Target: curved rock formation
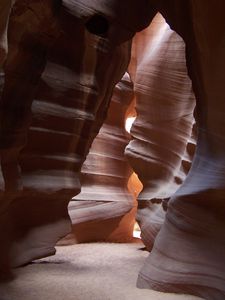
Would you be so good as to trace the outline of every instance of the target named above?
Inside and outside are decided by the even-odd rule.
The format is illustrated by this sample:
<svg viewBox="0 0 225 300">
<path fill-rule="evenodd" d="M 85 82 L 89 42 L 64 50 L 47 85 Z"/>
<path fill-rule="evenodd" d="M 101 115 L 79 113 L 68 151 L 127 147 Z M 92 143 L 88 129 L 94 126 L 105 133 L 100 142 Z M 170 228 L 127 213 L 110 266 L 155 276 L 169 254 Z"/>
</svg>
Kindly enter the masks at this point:
<svg viewBox="0 0 225 300">
<path fill-rule="evenodd" d="M 221 300 L 225 298 L 225 258 L 224 254 L 225 236 L 225 201 L 225 144 L 224 140 L 225 132 L 224 116 L 225 112 L 224 86 L 225 54 L 224 34 L 225 22 L 225 1 L 185 1 L 171 0 L 169 1 L 151 1 L 161 11 L 171 27 L 182 36 L 186 44 L 186 54 L 188 71 L 193 83 L 193 88 L 197 99 L 196 114 L 198 134 L 196 153 L 189 174 L 181 187 L 170 200 L 165 222 L 156 239 L 153 250 L 140 273 L 138 281 L 138 287 L 148 287 L 163 291 L 194 294 L 207 299 Z"/>
<path fill-rule="evenodd" d="M 0 261 L 1 273 L 12 265 L 20 265 L 38 257 L 54 253 L 54 245 L 57 240 L 68 232 L 70 227 L 67 209 L 68 200 L 79 190 L 78 174 L 93 139 L 96 135 L 104 119 L 114 86 L 121 78 L 128 65 L 130 42 L 126 43 L 135 33 L 148 25 L 156 11 L 160 11 L 168 23 L 185 41 L 187 65 L 197 101 L 196 113 L 198 137 L 197 148 L 190 172 L 182 185 L 170 200 L 165 222 L 156 239 L 153 250 L 139 275 L 138 286 L 149 287 L 160 290 L 195 294 L 208 299 L 220 300 L 225 298 L 225 261 L 224 256 L 225 216 L 225 123 L 224 74 L 225 64 L 224 53 L 225 4 L 223 0 L 185 0 L 132 0 L 128 1 L 108 0 L 20 0 L 14 8 L 9 25 L 9 48 L 7 60 L 4 65 L 5 81 L 0 104 L 0 152 L 1 158 L 0 201 L 0 242 L 1 246 Z M 146 118 L 148 134 L 141 137 L 143 145 L 149 134 L 163 130 L 155 126 L 160 117 L 155 107 L 156 114 L 149 116 L 156 122 L 150 128 Z M 162 176 L 169 179 L 173 177 L 174 166 L 179 167 L 178 159 L 171 154 L 168 158 L 167 150 L 164 156 L 174 162 L 169 173 L 163 174 L 159 171 L 157 181 Z M 138 164 L 133 162 L 144 183 L 149 184 L 146 164 Z M 174 51 L 181 43 L 174 39 L 173 62 L 180 51 Z M 157 87 L 163 95 L 165 89 L 156 79 L 152 88 Z M 163 71 L 169 66 L 159 61 L 156 70 Z M 5 36 L 8 14 L 2 20 L 4 24 L 1 36 Z M 149 159 L 155 168 L 154 162 L 157 157 L 157 147 Z M 175 80 L 174 90 L 185 87 L 179 85 L 180 81 Z M 177 125 L 170 128 L 182 130 L 181 124 L 174 119 Z M 176 140 L 169 140 L 165 138 L 162 142 L 176 144 Z M 158 136 L 153 134 L 155 145 L 159 144 Z M 174 112 L 168 109 L 167 118 L 173 116 Z M 139 147 L 138 152 L 144 154 L 143 147 Z M 161 49 L 162 59 L 166 51 Z M 152 100 L 152 108 L 157 103 Z M 3 61 L 6 50 L 1 56 Z M 140 196 L 145 199 L 144 191 Z M 138 125 L 146 127 L 143 122 Z M 171 35 L 172 40 L 177 35 Z M 143 109 L 141 105 L 138 114 Z"/>
<path fill-rule="evenodd" d="M 126 149 L 126 153 L 132 166 L 139 177 L 143 185 L 143 189 L 138 197 L 138 207 L 137 220 L 141 228 L 141 237 L 146 246 L 149 250 L 152 248 L 155 238 L 164 220 L 165 213 L 162 206 L 163 199 L 169 199 L 183 181 L 185 174 L 181 168 L 181 162 L 184 156 L 187 143 L 191 133 L 193 121 L 193 111 L 195 104 L 191 83 L 188 77 L 185 62 L 185 55 L 184 44 L 181 38 L 173 31 L 169 27 L 161 15 L 157 14 L 149 27 L 142 32 L 137 34 L 134 40 L 132 59 L 130 69 L 134 83 L 134 88 L 136 99 L 136 103 L 137 117 L 132 127 L 131 132 L 133 138 Z"/>
<path fill-rule="evenodd" d="M 97 241 L 124 242 L 132 240 L 133 230 L 135 220 L 134 195 L 128 189 L 128 180 L 132 172 L 124 156 L 124 150 L 129 141 L 129 136 L 125 130 L 125 116 L 129 105 L 133 98 L 133 87 L 127 72 L 122 79 L 115 87 L 110 106 L 108 111 L 107 118 L 95 139 L 81 170 L 81 193 L 74 197 L 69 204 L 69 212 L 72 222 L 72 233 L 61 242 L 68 243 Z"/>
<path fill-rule="evenodd" d="M 89 7 L 86 3 L 86 9 L 77 1 L 64 1 L 57 7 L 57 1 L 18 1 L 14 8 L 14 13 L 11 17 L 9 27 L 9 54 L 4 68 L 5 74 L 5 82 L 1 99 L 1 130 L 0 134 L 2 182 L 1 187 L 1 225 L 1 244 L 5 246 L 0 256 L 2 260 L 1 269 L 5 268 L 5 262 L 10 261 L 11 266 L 17 266 L 28 262 L 36 258 L 53 254 L 56 241 L 70 231 L 70 221 L 67 210 L 68 201 L 80 191 L 79 174 L 83 162 L 87 154 L 89 147 L 103 122 L 115 84 L 119 81 L 126 69 L 129 61 L 130 47 L 130 42 L 123 42 L 131 37 L 135 32 L 128 31 L 130 19 L 121 24 L 115 23 L 109 18 L 109 14 L 101 6 Z M 99 22 L 105 24 L 103 31 L 98 28 Z"/>
</svg>

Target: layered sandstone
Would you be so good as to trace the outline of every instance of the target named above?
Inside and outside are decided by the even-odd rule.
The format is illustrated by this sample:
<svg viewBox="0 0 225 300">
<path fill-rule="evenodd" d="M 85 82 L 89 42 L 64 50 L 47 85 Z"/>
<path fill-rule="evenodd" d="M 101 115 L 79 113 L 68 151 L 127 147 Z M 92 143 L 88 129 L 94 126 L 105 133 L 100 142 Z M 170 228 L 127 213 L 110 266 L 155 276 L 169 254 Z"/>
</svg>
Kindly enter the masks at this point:
<svg viewBox="0 0 225 300">
<path fill-rule="evenodd" d="M 55 254 L 54 246 L 58 239 L 67 234 L 71 229 L 71 224 L 67 209 L 68 201 L 80 191 L 79 173 L 90 146 L 105 118 L 114 87 L 126 70 L 129 61 L 130 47 L 130 42 L 122 42 L 129 39 L 131 33 L 124 33 L 122 25 L 117 25 L 111 28 L 107 17 L 99 20 L 107 25 L 100 33 L 98 28 L 99 16 L 96 20 L 96 9 L 87 9 L 84 17 L 82 8 L 73 6 L 73 1 L 65 1 L 58 7 L 54 1 L 18 1 L 14 7 L 9 26 L 9 48 L 7 60 L 4 66 L 5 78 L 1 100 L 1 130 L 0 134 L 1 144 L 1 229 L 1 242 L 4 246 L 1 250 L 1 269 L 6 269 L 5 265 L 18 266 L 40 257 Z M 120 26 L 122 32 L 115 37 L 115 33 Z"/>
<path fill-rule="evenodd" d="M 192 81 L 197 103 L 195 114 L 197 122 L 197 148 L 191 169 L 183 184 L 170 199 L 165 221 L 157 237 L 152 251 L 139 275 L 138 286 L 181 293 L 191 293 L 207 299 L 222 300 L 225 296 L 224 222 L 225 208 L 224 200 L 225 194 L 225 125 L 224 72 L 225 66 L 224 51 L 225 5 L 223 0 L 212 1 L 146 0 L 139 1 L 93 0 L 65 0 L 61 2 L 50 0 L 19 0 L 13 9 L 8 28 L 8 55 L 4 65 L 4 77 L 0 106 L 0 150 L 1 160 L 0 193 L 1 200 L 0 209 L 0 242 L 1 246 L 0 261 L 1 276 L 10 266 L 21 265 L 35 258 L 53 254 L 56 241 L 70 230 L 70 222 L 67 210 L 69 199 L 80 191 L 79 173 L 89 148 L 105 117 L 114 87 L 126 70 L 130 51 L 130 40 L 135 32 L 147 26 L 156 12 L 160 11 L 170 26 L 180 37 L 167 28 L 160 37 L 144 42 L 149 50 L 148 55 L 143 47 L 134 81 L 138 104 L 137 111 L 144 121 L 137 120 L 132 133 L 135 138 L 127 150 L 133 166 L 143 182 L 144 188 L 139 202 L 150 204 L 153 208 L 152 202 L 171 195 L 171 186 L 166 183 L 180 184 L 182 176 L 175 176 L 190 166 L 185 151 L 193 153 L 193 142 L 183 142 L 190 139 L 191 123 L 182 112 L 186 110 L 189 116 L 190 103 L 186 100 L 189 83 L 184 75 L 185 60 L 183 39 L 186 45 L 186 57 L 188 72 Z M 6 8 L 0 21 L 1 66 L 5 59 L 7 50 L 6 32 L 11 1 L 2 1 Z M 168 106 L 161 108 L 158 98 L 168 99 Z M 170 94 L 178 96 L 178 110 L 174 106 L 174 98 L 169 98 Z M 145 206 L 146 220 L 152 215 Z M 188 123 L 190 128 L 189 135 L 184 129 Z M 150 93 L 156 93 L 154 100 L 148 97 Z M 154 173 L 149 173 L 149 162 Z M 165 127 L 159 123 L 165 119 Z M 143 220 L 145 216 L 141 213 L 139 218 Z M 162 78 L 171 79 L 165 82 Z"/>
<path fill-rule="evenodd" d="M 161 1 L 153 1 L 158 9 L 162 12 L 172 29 L 178 32 L 186 44 L 186 55 L 188 71 L 191 78 L 197 102 L 195 114 L 197 122 L 197 128 L 198 134 L 196 151 L 190 172 L 181 187 L 170 200 L 165 222 L 156 239 L 153 250 L 140 273 L 138 281 L 138 287 L 150 287 L 158 290 L 181 293 L 185 292 L 197 295 L 207 299 L 225 299 L 225 265 L 224 250 L 225 224 L 224 220 L 225 210 L 225 144 L 224 140 L 225 132 L 225 121 L 224 76 L 225 63 L 224 50 L 225 4 L 223 0 L 215 1 L 181 1 L 175 0 Z"/>
<path fill-rule="evenodd" d="M 149 251 L 152 247 L 156 236 L 164 220 L 165 212 L 162 204 L 164 200 L 164 208 L 168 200 L 182 183 L 188 171 L 182 166 L 186 163 L 183 162 L 188 141 L 191 135 L 193 123 L 193 111 L 195 103 L 191 82 L 188 77 L 185 62 L 185 48 L 183 40 L 173 31 L 169 27 L 161 15 L 157 14 L 148 28 L 137 34 L 134 39 L 130 69 L 134 83 L 134 89 L 136 100 L 136 105 L 137 117 L 131 129 L 132 140 L 126 148 L 126 153 L 132 166 L 143 184 L 143 188 L 138 197 L 138 205 L 137 220 L 140 225 L 142 239 Z"/>
<path fill-rule="evenodd" d="M 128 181 L 131 175 L 132 171 L 124 155 L 124 150 L 130 139 L 125 129 L 125 118 L 128 108 L 133 98 L 133 87 L 128 74 L 126 73 L 120 82 L 116 85 L 108 111 L 107 118 L 95 139 L 81 170 L 81 193 L 74 197 L 69 204 L 69 212 L 72 222 L 72 232 L 64 241 L 64 243 L 68 242 L 73 243 L 96 241 L 124 242 L 132 240 L 135 217 L 135 202 L 134 195 L 128 190 Z"/>
</svg>

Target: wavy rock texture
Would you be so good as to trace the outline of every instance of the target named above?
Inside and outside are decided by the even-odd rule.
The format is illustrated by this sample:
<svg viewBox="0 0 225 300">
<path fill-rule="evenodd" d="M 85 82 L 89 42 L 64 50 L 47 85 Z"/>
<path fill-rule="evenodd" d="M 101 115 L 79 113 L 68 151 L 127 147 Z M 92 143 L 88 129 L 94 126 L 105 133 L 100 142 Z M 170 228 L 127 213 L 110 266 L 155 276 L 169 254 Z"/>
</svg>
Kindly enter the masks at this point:
<svg viewBox="0 0 225 300">
<path fill-rule="evenodd" d="M 8 42 L 7 37 L 8 25 L 9 17 L 11 10 L 11 9 L 15 2 L 15 0 L 1 0 L 0 7 L 0 68 L 5 60 L 8 50 Z"/>
<path fill-rule="evenodd" d="M 129 105 L 133 98 L 133 87 L 127 72 L 122 79 L 115 87 L 108 113 L 107 118 L 101 129 L 95 139 L 88 155 L 81 170 L 81 193 L 74 197 L 69 204 L 69 212 L 72 222 L 72 233 L 60 243 L 66 243 L 98 241 L 123 242 L 132 240 L 133 229 L 135 220 L 134 196 L 128 189 L 128 181 L 132 171 L 127 162 L 124 155 L 124 150 L 130 139 L 125 130 L 125 116 Z"/>
<path fill-rule="evenodd" d="M 185 181 L 181 187 L 170 200 L 165 222 L 157 237 L 152 251 L 140 273 L 137 286 L 152 288 L 162 291 L 191 293 L 207 299 L 220 300 L 225 298 L 225 258 L 224 254 L 225 244 L 225 140 L 225 96 L 224 89 L 225 49 L 224 39 L 225 17 L 225 1 L 180 1 L 172 0 L 170 1 L 152 1 L 164 15 L 170 26 L 184 38 L 186 46 L 187 67 L 193 83 L 193 88 L 197 99 L 196 114 L 198 135 L 196 152 L 191 169 Z"/>
<path fill-rule="evenodd" d="M 224 53 L 225 4 L 223 0 L 185 0 L 155 0 L 129 1 L 129 10 L 126 1 L 86 0 L 43 1 L 37 0 L 26 1 L 19 0 L 9 23 L 9 51 L 5 67 L 5 82 L 1 99 L 0 113 L 1 127 L 0 137 L 1 171 L 0 187 L 1 205 L 0 234 L 1 253 L 0 257 L 1 273 L 12 265 L 22 264 L 40 256 L 44 256 L 54 253 L 54 245 L 57 239 L 69 230 L 69 220 L 67 212 L 67 204 L 71 196 L 79 190 L 78 174 L 93 139 L 103 121 L 114 85 L 119 81 L 126 69 L 129 55 L 129 44 L 123 42 L 130 39 L 135 32 L 146 27 L 157 10 L 161 12 L 169 24 L 185 41 L 188 71 L 193 83 L 193 87 L 197 101 L 196 114 L 198 135 L 197 148 L 191 169 L 182 186 L 170 200 L 165 222 L 156 239 L 153 250 L 140 273 L 137 286 L 167 291 L 192 293 L 207 299 L 225 299 L 225 260 L 224 256 L 225 234 L 225 145 L 224 138 L 225 134 L 224 75 L 225 64 Z M 146 164 L 139 164 L 142 176 L 145 182 Z M 174 50 L 181 43 L 175 40 L 172 59 L 181 52 Z M 158 87 L 163 94 L 162 84 L 155 80 L 153 87 Z M 149 159 L 152 163 L 157 157 L 154 150 Z M 167 150 L 164 156 L 170 160 L 172 156 Z M 176 130 L 182 131 L 182 125 L 178 122 Z M 165 138 L 164 142 L 168 146 L 171 141 Z M 159 64 L 162 70 L 169 65 Z M 168 117 L 175 114 L 168 109 Z M 138 151 L 145 154 L 141 146 Z M 141 136 L 143 144 L 146 136 Z M 154 54 L 153 47 L 149 54 Z M 173 89 L 178 88 L 178 81 Z M 142 200 L 146 194 L 141 193 Z"/>
<path fill-rule="evenodd" d="M 170 196 L 175 192 L 183 181 L 187 173 L 187 169 L 185 170 L 182 165 L 188 140 L 191 134 L 193 123 L 193 110 L 195 105 L 195 101 L 190 80 L 187 75 L 185 60 L 184 42 L 175 32 L 170 29 L 161 15 L 157 14 L 149 27 L 141 33 L 137 34 L 134 40 L 132 59 L 130 69 L 134 83 L 136 102 L 137 117 L 132 127 L 131 132 L 133 138 L 126 149 L 126 153 L 132 166 L 139 177 L 143 185 L 143 189 L 138 197 L 138 205 L 137 220 L 141 228 L 141 237 L 146 246 L 149 250 L 152 248 L 155 238 L 164 220 L 165 214 L 162 205 L 163 198 L 165 201 L 165 205 Z"/>
<path fill-rule="evenodd" d="M 5 80 L 1 100 L 1 182 L 1 244 L 5 246 L 1 250 L 1 269 L 6 269 L 5 264 L 13 266 L 21 265 L 36 258 L 54 254 L 54 244 L 71 230 L 70 221 L 67 210 L 68 201 L 80 191 L 79 172 L 92 142 L 104 120 L 115 84 L 120 80 L 128 65 L 130 53 L 130 42 L 126 42 L 134 32 L 125 32 L 129 24 L 122 25 L 117 23 L 111 26 L 112 20 L 106 17 L 100 17 L 95 13 L 102 10 L 100 5 L 93 8 L 76 7 L 79 1 L 63 1 L 59 8 L 54 1 L 33 1 L 18 1 L 14 8 L 14 13 L 11 17 L 9 27 L 9 51 L 5 67 Z"/>
</svg>

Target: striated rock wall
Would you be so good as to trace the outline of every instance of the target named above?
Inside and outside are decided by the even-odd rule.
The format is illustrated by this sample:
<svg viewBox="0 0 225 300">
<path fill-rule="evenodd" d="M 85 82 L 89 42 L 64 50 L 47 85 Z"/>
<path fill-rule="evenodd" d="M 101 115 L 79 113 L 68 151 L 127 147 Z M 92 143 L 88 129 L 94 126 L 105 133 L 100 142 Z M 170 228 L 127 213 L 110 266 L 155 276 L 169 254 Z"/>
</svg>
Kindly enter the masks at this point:
<svg viewBox="0 0 225 300">
<path fill-rule="evenodd" d="M 130 52 L 130 40 L 136 32 L 148 26 L 157 10 L 163 15 L 170 26 L 180 37 L 173 33 L 167 28 L 160 38 L 143 41 L 147 48 L 141 50 L 134 79 L 138 115 L 142 115 L 144 122 L 137 119 L 132 134 L 135 138 L 127 150 L 135 170 L 143 182 L 144 188 L 138 201 L 149 204 L 165 197 L 165 183 L 181 183 L 179 172 L 188 171 L 189 163 L 184 152 L 193 153 L 192 139 L 186 146 L 186 141 L 190 138 L 192 122 L 188 121 L 183 112 L 190 109 L 186 91 L 190 83 L 180 84 L 184 78 L 184 46 L 181 36 L 186 44 L 186 61 L 197 103 L 195 113 L 198 134 L 196 151 L 191 169 L 183 184 L 170 199 L 164 223 L 157 237 L 152 251 L 139 275 L 137 286 L 181 293 L 191 293 L 207 299 L 222 300 L 225 296 L 224 222 L 225 208 L 224 200 L 225 196 L 225 125 L 224 72 L 225 66 L 224 51 L 225 5 L 223 0 L 185 0 L 153 0 L 129 1 L 129 10 L 127 1 L 105 0 L 64 0 L 60 2 L 52 0 L 19 0 L 13 8 L 8 27 L 8 55 L 4 65 L 5 78 L 0 101 L 0 151 L 1 160 L 0 187 L 0 245 L 0 273 L 2 277 L 9 267 L 26 263 L 35 258 L 53 254 L 56 241 L 70 230 L 70 222 L 67 210 L 69 199 L 80 191 L 79 172 L 92 142 L 105 118 L 114 86 L 121 78 L 127 68 Z M 7 50 L 6 33 L 11 1 L 2 1 L 0 6 L 5 8 L 0 21 L 1 65 L 5 59 Z M 140 219 L 148 221 L 149 209 L 144 206 L 143 213 L 139 213 Z M 179 109 L 175 110 L 174 98 L 167 97 L 172 93 L 183 101 L 176 103 Z M 169 104 L 160 108 L 160 101 L 154 101 L 162 97 L 166 98 Z M 149 96 L 150 92 L 156 93 L 154 98 L 144 97 L 145 93 Z M 183 129 L 187 127 L 182 120 L 186 121 L 190 129 L 189 134 Z M 168 80 L 162 83 L 162 72 Z M 171 65 L 165 57 L 169 54 Z M 176 136 L 186 137 L 179 141 Z M 165 126 L 159 125 L 165 119 Z M 149 146 L 150 135 L 153 142 Z M 150 172 L 149 163 L 154 171 Z M 183 92 L 177 94 L 178 89 Z M 148 154 L 146 159 L 146 146 Z"/>
<path fill-rule="evenodd" d="M 191 80 L 188 77 L 185 62 L 185 48 L 183 40 L 173 31 L 169 27 L 161 15 L 157 14 L 148 28 L 137 34 L 134 39 L 130 69 L 134 83 L 137 117 L 131 129 L 132 140 L 126 148 L 126 154 L 134 170 L 138 175 L 144 187 L 138 197 L 138 205 L 137 220 L 141 228 L 141 237 L 146 246 L 149 250 L 152 248 L 155 238 L 164 220 L 165 213 L 162 204 L 163 200 L 167 201 L 183 182 L 188 170 L 182 166 L 188 167 L 183 161 L 188 141 L 191 134 L 193 123 L 193 112 L 195 104 L 195 99 L 192 90 Z"/>
<path fill-rule="evenodd" d="M 122 42 L 129 39 L 133 32 L 125 33 L 121 24 L 111 25 L 111 20 L 99 17 L 96 13 L 96 9 L 101 11 L 101 7 L 93 9 L 87 9 L 84 16 L 84 10 L 76 6 L 78 2 L 64 1 L 59 7 L 55 1 L 34 1 L 18 1 L 13 10 L 9 25 L 9 50 L 7 59 L 4 66 L 5 78 L 1 100 L 1 125 L 0 138 L 1 172 L 1 219 L 0 226 L 2 234 L 0 243 L 5 246 L 1 250 L 1 264 L 2 273 L 6 269 L 5 265 L 18 266 L 40 257 L 55 254 L 54 246 L 58 239 L 67 234 L 71 230 L 67 206 L 70 199 L 80 191 L 79 173 L 90 146 L 105 118 L 114 86 L 120 80 L 128 65 L 130 53 L 130 42 Z M 104 22 L 104 30 L 99 32 L 98 22 Z M 118 29 L 121 28 L 121 34 L 115 35 Z"/>
<path fill-rule="evenodd" d="M 140 273 L 138 281 L 138 287 L 148 287 L 167 292 L 188 293 L 197 295 L 206 299 L 213 299 L 220 300 L 225 298 L 225 259 L 224 255 L 225 235 L 225 204 L 224 200 L 225 196 L 225 118 L 224 79 L 225 59 L 224 52 L 225 5 L 224 1 L 181 1 L 175 0 L 165 1 L 150 1 L 161 11 L 171 27 L 182 36 L 186 44 L 186 54 L 188 71 L 193 83 L 193 87 L 197 102 L 195 114 L 197 122 L 197 128 L 198 134 L 196 151 L 190 172 L 181 187 L 170 200 L 165 222 L 156 239 L 153 250 Z"/>
<path fill-rule="evenodd" d="M 124 155 L 124 150 L 130 139 L 125 130 L 125 116 L 128 108 L 133 98 L 133 87 L 128 74 L 126 73 L 120 82 L 116 85 L 107 115 L 107 118 L 95 139 L 81 170 L 81 193 L 74 197 L 69 204 L 69 212 L 72 222 L 72 233 L 61 242 L 69 243 L 97 241 L 124 242 L 132 240 L 133 230 L 135 219 L 135 201 L 134 196 L 128 189 L 128 181 L 132 171 L 127 162 Z"/>
</svg>

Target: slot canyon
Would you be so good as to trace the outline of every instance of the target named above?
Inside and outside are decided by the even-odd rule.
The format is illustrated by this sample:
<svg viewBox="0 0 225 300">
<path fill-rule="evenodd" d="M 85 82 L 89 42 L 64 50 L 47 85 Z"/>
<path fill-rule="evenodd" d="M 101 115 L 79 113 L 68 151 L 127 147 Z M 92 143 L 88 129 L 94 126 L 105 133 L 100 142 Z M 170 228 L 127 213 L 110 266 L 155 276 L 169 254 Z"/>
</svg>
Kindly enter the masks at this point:
<svg viewBox="0 0 225 300">
<path fill-rule="evenodd" d="M 138 299 L 181 300 L 225 300 L 225 96 L 222 91 L 225 84 L 225 2 L 221 0 L 10 0 L 1 0 L 0 5 L 0 300 L 90 300 L 134 300 Z"/>
</svg>

